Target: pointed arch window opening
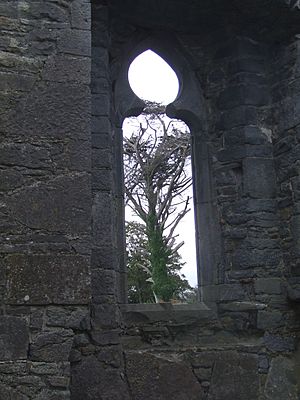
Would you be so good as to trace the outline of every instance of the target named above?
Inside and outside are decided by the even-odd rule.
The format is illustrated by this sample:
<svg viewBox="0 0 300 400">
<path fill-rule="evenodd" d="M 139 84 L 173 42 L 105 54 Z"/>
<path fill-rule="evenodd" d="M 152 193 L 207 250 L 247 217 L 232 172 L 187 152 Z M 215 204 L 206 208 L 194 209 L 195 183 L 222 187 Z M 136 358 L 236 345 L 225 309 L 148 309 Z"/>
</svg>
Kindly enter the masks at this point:
<svg viewBox="0 0 300 400">
<path fill-rule="evenodd" d="M 128 76 L 129 83 L 134 93 L 140 98 L 145 101 L 160 103 L 165 106 L 175 101 L 178 95 L 180 87 L 178 77 L 172 68 L 159 56 L 151 50 L 147 50 L 135 58 L 129 67 Z M 186 263 L 181 272 L 188 280 L 191 287 L 195 287 L 198 285 L 197 274 L 197 265 L 195 239 L 195 226 L 193 196 L 193 185 L 183 194 L 190 197 L 189 206 L 190 210 L 180 222 L 175 231 L 177 238 L 178 244 L 182 241 L 186 242 L 179 250 L 182 260 Z M 125 118 L 123 125 L 123 135 L 128 138 L 132 131 L 132 118 Z M 176 129 L 190 132 L 188 127 L 183 121 L 177 120 L 171 120 Z M 125 221 L 137 220 L 127 206 L 125 209 Z M 192 176 L 191 162 L 189 156 L 189 161 L 184 169 Z M 134 120 L 138 123 L 143 124 L 143 116 L 141 115 Z M 165 115 L 163 118 L 167 125 L 170 123 L 171 119 Z"/>
</svg>

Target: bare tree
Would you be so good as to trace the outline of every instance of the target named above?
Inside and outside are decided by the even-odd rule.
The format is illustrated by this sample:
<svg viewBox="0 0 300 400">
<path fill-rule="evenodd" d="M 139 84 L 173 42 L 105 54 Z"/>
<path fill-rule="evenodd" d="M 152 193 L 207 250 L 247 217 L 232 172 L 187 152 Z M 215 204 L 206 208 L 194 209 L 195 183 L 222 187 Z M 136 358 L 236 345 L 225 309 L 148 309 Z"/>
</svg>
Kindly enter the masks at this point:
<svg viewBox="0 0 300 400">
<path fill-rule="evenodd" d="M 190 198 L 184 194 L 191 183 L 191 174 L 186 172 L 186 168 L 190 155 L 190 133 L 186 130 L 178 129 L 172 120 L 168 120 L 164 117 L 165 107 L 155 103 L 148 103 L 143 113 L 143 120 L 129 137 L 124 137 L 124 170 L 126 203 L 145 224 L 151 268 L 153 291 L 156 298 L 166 301 L 170 300 L 175 290 L 174 283 L 167 269 L 172 263 L 172 259 L 184 242 L 176 244 L 176 237 L 175 230 L 182 219 L 190 210 L 189 206 Z"/>
</svg>

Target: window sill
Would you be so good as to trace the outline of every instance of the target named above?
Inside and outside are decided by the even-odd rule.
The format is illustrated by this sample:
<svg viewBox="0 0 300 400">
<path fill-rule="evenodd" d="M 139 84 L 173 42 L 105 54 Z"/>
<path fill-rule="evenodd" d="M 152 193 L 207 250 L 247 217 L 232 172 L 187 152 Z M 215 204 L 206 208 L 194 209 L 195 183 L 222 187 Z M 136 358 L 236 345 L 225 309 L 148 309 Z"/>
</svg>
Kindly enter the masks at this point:
<svg viewBox="0 0 300 400">
<path fill-rule="evenodd" d="M 120 307 L 125 324 L 136 324 L 141 323 L 166 321 L 176 323 L 189 323 L 198 322 L 204 320 L 208 320 L 216 319 L 216 314 L 203 303 L 186 304 L 184 303 L 175 304 L 169 303 L 159 303 L 155 304 L 122 304 Z"/>
</svg>

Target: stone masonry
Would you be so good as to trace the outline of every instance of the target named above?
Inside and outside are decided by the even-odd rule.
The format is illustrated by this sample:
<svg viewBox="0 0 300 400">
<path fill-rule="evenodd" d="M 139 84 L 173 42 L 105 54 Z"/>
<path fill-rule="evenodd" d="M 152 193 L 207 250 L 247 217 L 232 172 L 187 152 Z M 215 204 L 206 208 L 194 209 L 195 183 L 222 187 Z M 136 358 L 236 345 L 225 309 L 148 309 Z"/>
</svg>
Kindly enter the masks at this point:
<svg viewBox="0 0 300 400">
<path fill-rule="evenodd" d="M 0 395 L 1 400 L 298 400 L 300 396 L 300 1 L 294 0 L 133 0 L 2 0 L 0 4 Z M 177 73 L 180 83 L 179 97 L 166 109 L 169 115 L 183 120 L 190 126 L 193 146 L 193 169 L 200 301 L 195 304 L 126 304 L 126 272 L 124 264 L 122 157 L 122 123 L 124 118 L 141 113 L 144 103 L 131 92 L 127 77 L 128 67 L 136 56 L 149 48 L 161 55 Z"/>
</svg>

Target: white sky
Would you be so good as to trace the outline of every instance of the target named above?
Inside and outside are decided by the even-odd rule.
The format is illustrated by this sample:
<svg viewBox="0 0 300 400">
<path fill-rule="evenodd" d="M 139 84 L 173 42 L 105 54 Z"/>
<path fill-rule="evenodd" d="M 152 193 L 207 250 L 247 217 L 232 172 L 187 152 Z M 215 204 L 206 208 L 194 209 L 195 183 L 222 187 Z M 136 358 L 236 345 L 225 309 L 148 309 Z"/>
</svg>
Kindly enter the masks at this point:
<svg viewBox="0 0 300 400">
<path fill-rule="evenodd" d="M 137 96 L 145 100 L 158 102 L 166 105 L 172 102 L 176 99 L 179 89 L 179 84 L 177 76 L 170 66 L 160 57 L 149 49 L 136 58 L 132 63 L 129 69 L 128 76 L 130 86 Z M 191 286 L 197 286 L 197 272 L 196 261 L 195 238 L 194 211 L 192 203 L 192 209 L 183 219 L 180 223 L 176 233 L 179 234 L 177 242 L 185 241 L 185 243 L 179 251 L 186 264 L 181 270 L 188 280 Z M 124 121 L 123 127 L 124 135 L 130 135 L 130 124 L 129 119 Z M 130 214 L 130 210 L 126 210 L 126 219 L 134 219 Z M 190 189 L 189 195 L 192 196 L 192 189 Z"/>
</svg>

